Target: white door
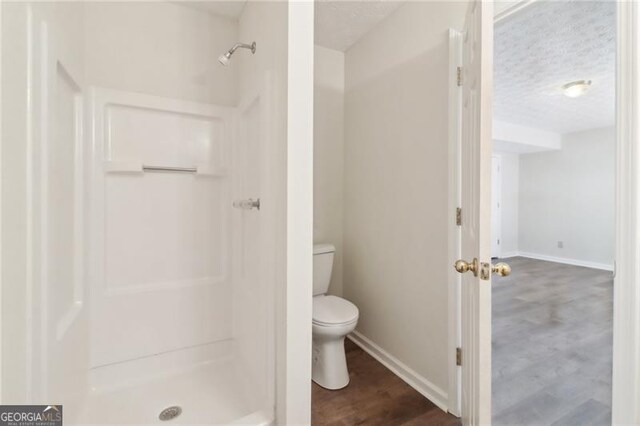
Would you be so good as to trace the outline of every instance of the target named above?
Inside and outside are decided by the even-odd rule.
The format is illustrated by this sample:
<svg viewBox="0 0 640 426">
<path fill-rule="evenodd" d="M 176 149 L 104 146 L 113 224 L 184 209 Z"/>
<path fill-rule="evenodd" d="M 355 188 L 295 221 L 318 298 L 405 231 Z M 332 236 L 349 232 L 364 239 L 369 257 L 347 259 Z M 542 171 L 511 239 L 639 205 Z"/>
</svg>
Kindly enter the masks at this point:
<svg viewBox="0 0 640 426">
<path fill-rule="evenodd" d="M 491 258 L 499 258 L 501 255 L 501 192 L 501 158 L 496 156 L 492 157 L 492 171 L 491 214 Z"/>
<path fill-rule="evenodd" d="M 469 270 L 462 275 L 461 296 L 462 397 L 461 405 L 463 425 L 490 424 L 491 418 L 491 278 L 490 274 L 491 204 L 491 195 L 492 63 L 493 4 L 476 0 L 469 5 L 465 25 L 463 46 L 462 89 L 461 192 L 462 214 L 461 239 L 461 258 L 468 262 Z M 460 266 L 458 261 L 455 268 L 459 271 L 467 269 Z"/>
</svg>

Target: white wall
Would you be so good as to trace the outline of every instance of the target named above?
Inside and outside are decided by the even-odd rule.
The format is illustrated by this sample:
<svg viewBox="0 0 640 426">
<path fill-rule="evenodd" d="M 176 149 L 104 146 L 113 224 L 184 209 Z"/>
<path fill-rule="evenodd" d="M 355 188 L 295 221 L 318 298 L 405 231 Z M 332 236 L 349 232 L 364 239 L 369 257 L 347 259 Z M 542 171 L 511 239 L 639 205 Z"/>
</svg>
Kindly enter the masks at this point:
<svg viewBox="0 0 640 426">
<path fill-rule="evenodd" d="M 237 73 L 234 66 L 224 67 L 217 62 L 217 57 L 238 41 L 238 22 L 175 3 L 166 2 L 90 2 L 85 5 L 85 50 L 87 79 L 91 85 L 179 99 L 235 106 L 237 101 Z"/>
<path fill-rule="evenodd" d="M 287 383 L 285 412 L 277 417 L 277 422 L 284 424 L 309 424 L 311 420 L 311 373 L 312 337 L 311 329 L 312 315 L 312 284 L 313 268 L 312 261 L 313 239 L 313 157 L 314 37 L 314 2 L 288 2 L 288 24 L 287 45 L 288 49 L 287 88 L 287 278 L 287 356 L 286 377 Z M 279 403 L 277 408 L 280 415 L 283 404 Z"/>
<path fill-rule="evenodd" d="M 557 133 L 495 120 L 494 119 L 492 127 L 493 146 L 494 152 L 497 151 L 511 153 L 526 153 L 561 149 L 562 135 Z"/>
<path fill-rule="evenodd" d="M 562 151 L 522 155 L 520 159 L 519 252 L 574 260 L 606 266 L 613 265 L 615 236 L 614 232 L 615 174 L 615 129 L 611 127 L 563 135 Z M 564 248 L 558 248 L 558 241 L 563 241 Z"/>
<path fill-rule="evenodd" d="M 2 110 L 1 167 L 2 173 L 1 186 L 2 226 L 2 260 L 1 327 L 2 369 L 0 382 L 3 404 L 27 404 L 27 386 L 26 373 L 27 369 L 27 288 L 26 283 L 27 263 L 26 213 L 27 191 L 26 170 L 27 128 L 27 46 L 26 31 L 27 17 L 25 4 L 2 2 L 0 6 L 2 10 L 1 40 L 2 56 Z"/>
<path fill-rule="evenodd" d="M 361 316 L 356 330 L 417 373 L 432 391 L 447 400 L 448 290 L 447 225 L 448 187 L 448 115 L 448 28 L 462 28 L 466 3 L 422 2 L 407 2 L 347 51 L 345 57 L 345 115 L 344 272 L 343 295 L 359 307 Z"/>
<path fill-rule="evenodd" d="M 517 254 L 519 247 L 519 155 L 514 154 L 501 153 L 497 155 L 501 158 L 501 198 L 502 196 L 501 205 L 502 212 L 501 223 L 501 256 L 508 256 Z"/>
<path fill-rule="evenodd" d="M 316 45 L 315 49 L 314 114 L 314 243 L 332 242 L 336 248 L 331 283 L 329 291 L 336 295 L 342 295 L 343 259 L 343 202 L 344 148 L 344 53 Z"/>
</svg>

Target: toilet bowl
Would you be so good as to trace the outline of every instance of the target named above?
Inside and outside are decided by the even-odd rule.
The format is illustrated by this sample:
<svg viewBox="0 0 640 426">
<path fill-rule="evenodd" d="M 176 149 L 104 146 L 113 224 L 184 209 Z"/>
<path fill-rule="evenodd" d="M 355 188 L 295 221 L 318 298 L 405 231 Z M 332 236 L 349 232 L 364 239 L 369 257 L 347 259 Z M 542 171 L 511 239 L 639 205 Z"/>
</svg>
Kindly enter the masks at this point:
<svg viewBox="0 0 640 426">
<path fill-rule="evenodd" d="M 335 249 L 331 244 L 323 244 L 314 246 L 314 271 L 313 284 L 314 288 L 312 334 L 313 332 L 312 373 L 313 381 L 324 388 L 334 390 L 348 386 L 349 378 L 344 348 L 344 337 L 355 329 L 359 315 L 358 308 L 352 303 L 340 297 L 329 295 L 325 295 L 329 287 Z"/>
<path fill-rule="evenodd" d="M 358 308 L 347 300 L 334 296 L 315 296 L 313 301 L 314 311 L 312 328 L 313 338 L 313 357 L 312 380 L 324 388 L 333 390 L 342 388 L 348 385 L 349 379 L 344 347 L 344 338 L 355 329 L 358 318 Z"/>
</svg>

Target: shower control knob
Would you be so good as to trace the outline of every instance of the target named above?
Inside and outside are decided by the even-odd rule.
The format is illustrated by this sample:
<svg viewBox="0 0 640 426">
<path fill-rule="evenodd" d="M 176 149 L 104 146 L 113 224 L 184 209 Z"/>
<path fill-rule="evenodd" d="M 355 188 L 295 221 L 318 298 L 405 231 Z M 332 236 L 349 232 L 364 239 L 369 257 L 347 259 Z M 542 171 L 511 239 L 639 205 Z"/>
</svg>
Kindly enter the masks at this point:
<svg viewBox="0 0 640 426">
<path fill-rule="evenodd" d="M 250 210 L 254 209 L 259 210 L 260 208 L 260 199 L 247 199 L 245 200 L 237 200 L 233 202 L 233 207 L 236 208 L 246 210 Z"/>
</svg>

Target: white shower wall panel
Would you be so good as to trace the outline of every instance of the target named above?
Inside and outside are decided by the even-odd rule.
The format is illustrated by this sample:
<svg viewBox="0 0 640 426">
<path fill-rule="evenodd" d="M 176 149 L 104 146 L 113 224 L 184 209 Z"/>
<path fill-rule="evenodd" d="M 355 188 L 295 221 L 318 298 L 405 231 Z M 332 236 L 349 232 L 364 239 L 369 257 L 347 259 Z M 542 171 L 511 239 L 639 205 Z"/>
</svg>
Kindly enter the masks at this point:
<svg viewBox="0 0 640 426">
<path fill-rule="evenodd" d="M 230 210 L 229 145 L 232 137 L 233 109 L 118 91 L 96 90 L 94 100 L 95 139 L 94 178 L 94 233 L 95 241 L 94 278 L 92 288 L 92 368 L 224 340 L 231 338 L 230 238 L 229 234 Z M 198 172 L 143 171 L 143 166 L 196 168 Z"/>
<path fill-rule="evenodd" d="M 116 104 L 106 105 L 105 112 L 108 127 L 107 142 L 108 158 L 116 161 L 145 159 L 146 164 L 156 164 L 161 161 L 169 161 L 176 165 L 190 166 L 207 164 L 213 162 L 221 167 L 227 162 L 227 141 L 224 140 L 227 123 L 219 117 L 193 114 L 180 111 L 182 105 L 188 109 L 189 103 L 172 101 L 174 110 L 157 109 L 152 105 L 148 108 Z"/>
<path fill-rule="evenodd" d="M 274 307 L 275 300 L 274 287 L 274 253 L 272 246 L 274 240 L 273 209 L 272 197 L 268 190 L 268 185 L 271 180 L 269 164 L 271 139 L 269 128 L 269 111 L 264 107 L 270 103 L 269 97 L 271 80 L 267 79 L 261 90 L 243 99 L 238 108 L 238 127 L 237 138 L 234 144 L 235 197 L 242 199 L 260 198 L 260 210 L 234 210 L 233 227 L 235 232 L 233 258 L 234 262 L 233 323 L 234 347 L 236 360 L 242 367 L 244 373 L 240 379 L 246 387 L 252 389 L 253 405 L 265 409 L 273 405 L 274 377 Z"/>
<path fill-rule="evenodd" d="M 107 294 L 115 296 L 199 285 L 213 286 L 224 283 L 227 279 L 226 231 L 223 227 L 224 217 L 222 196 L 225 190 L 223 185 L 187 174 L 150 172 L 134 176 L 120 175 L 108 176 L 106 183 L 106 279 L 104 290 Z"/>
</svg>

